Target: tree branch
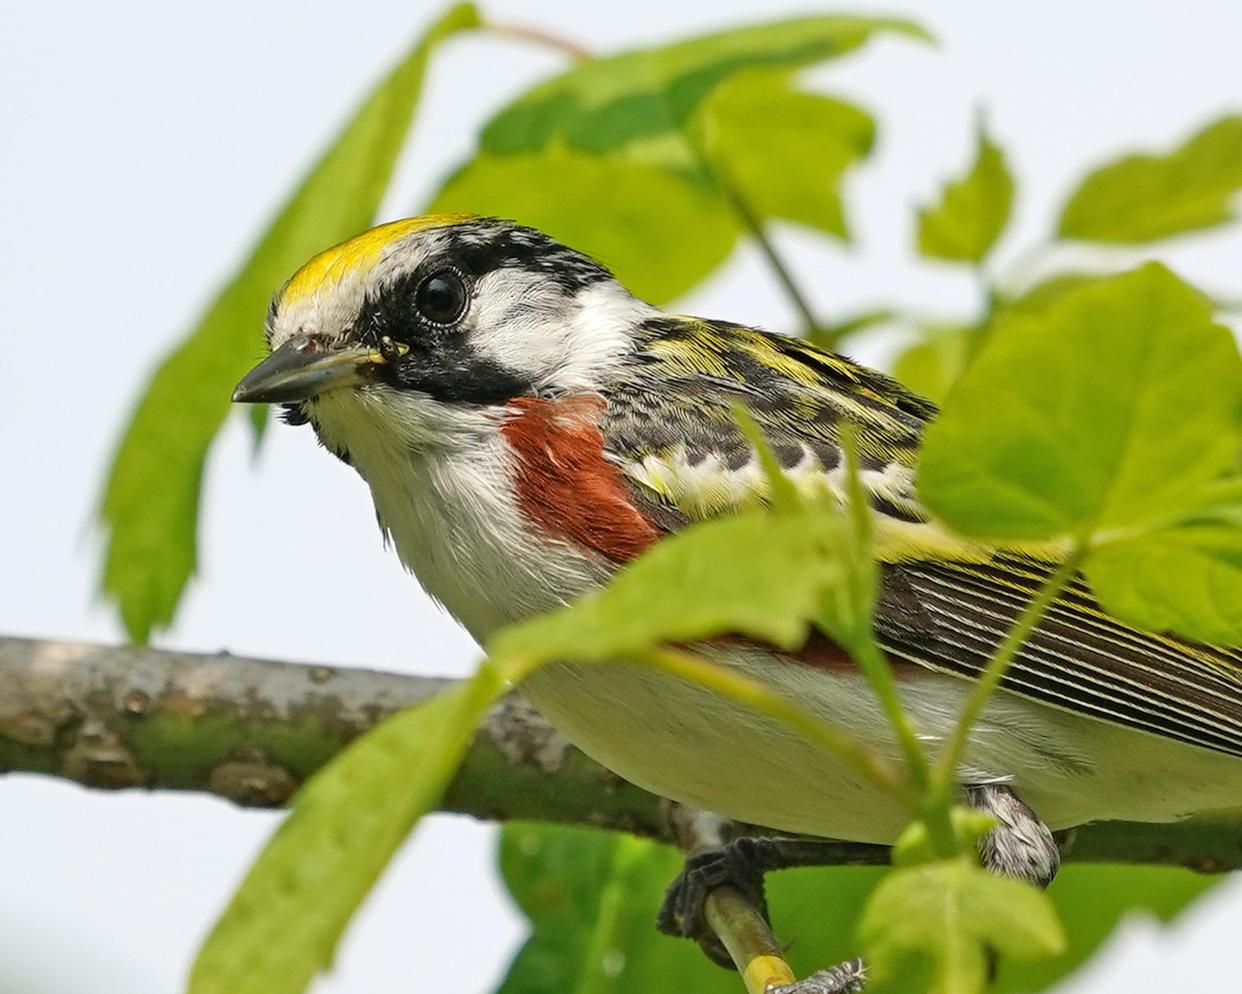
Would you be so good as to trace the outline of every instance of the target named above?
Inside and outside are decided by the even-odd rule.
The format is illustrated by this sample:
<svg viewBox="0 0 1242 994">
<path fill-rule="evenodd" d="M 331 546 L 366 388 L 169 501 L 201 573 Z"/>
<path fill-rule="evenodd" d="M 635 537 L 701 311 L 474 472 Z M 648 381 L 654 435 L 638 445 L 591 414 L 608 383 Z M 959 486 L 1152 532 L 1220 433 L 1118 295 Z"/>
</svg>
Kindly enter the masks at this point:
<svg viewBox="0 0 1242 994">
<path fill-rule="evenodd" d="M 451 684 L 449 680 L 238 657 L 0 637 L 0 772 L 41 773 L 104 789 L 140 788 L 208 792 L 247 806 L 281 807 L 301 783 L 357 736 L 390 714 Z M 513 694 L 490 713 L 444 799 L 442 809 L 494 820 L 522 819 L 599 826 L 674 841 L 668 802 L 627 783 L 588 759 L 545 723 L 523 699 Z M 1242 814 L 1163 825 L 1100 823 L 1068 832 L 1062 842 L 1069 861 L 1171 864 L 1211 873 L 1242 867 Z M 843 843 L 840 862 L 874 864 L 887 859 L 883 847 Z"/>
</svg>

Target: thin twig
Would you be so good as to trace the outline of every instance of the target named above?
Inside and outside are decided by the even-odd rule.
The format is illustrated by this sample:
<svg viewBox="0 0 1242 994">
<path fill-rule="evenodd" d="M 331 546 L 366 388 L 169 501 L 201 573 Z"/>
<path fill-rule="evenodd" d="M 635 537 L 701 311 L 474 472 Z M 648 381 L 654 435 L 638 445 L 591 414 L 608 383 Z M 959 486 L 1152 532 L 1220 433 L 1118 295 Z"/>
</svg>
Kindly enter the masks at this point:
<svg viewBox="0 0 1242 994">
<path fill-rule="evenodd" d="M 592 52 L 582 45 L 558 35 L 539 28 L 499 21 L 485 19 L 481 28 L 489 32 L 522 40 L 557 50 L 580 62 L 591 60 L 594 56 Z"/>
<path fill-rule="evenodd" d="M 781 257 L 768 235 L 762 222 L 745 198 L 728 177 L 723 175 L 720 166 L 714 165 L 713 170 L 726 198 L 741 221 L 756 242 L 770 267 L 785 291 L 791 303 L 799 314 L 804 325 L 803 336 L 807 335 L 814 331 L 819 325 L 808 298 L 801 291 L 794 279 L 791 270 Z"/>
</svg>

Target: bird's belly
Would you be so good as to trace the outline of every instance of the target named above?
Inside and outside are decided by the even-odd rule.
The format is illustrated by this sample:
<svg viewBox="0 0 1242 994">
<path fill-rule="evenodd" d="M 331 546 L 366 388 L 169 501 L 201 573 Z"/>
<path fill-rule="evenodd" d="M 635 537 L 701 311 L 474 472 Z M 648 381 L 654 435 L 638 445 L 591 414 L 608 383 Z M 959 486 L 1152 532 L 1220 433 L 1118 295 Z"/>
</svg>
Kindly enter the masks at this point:
<svg viewBox="0 0 1242 994">
<path fill-rule="evenodd" d="M 704 689 L 646 669 L 619 663 L 554 664 L 532 675 L 521 688 L 544 715 L 586 753 L 627 780 L 664 797 L 739 820 L 789 831 L 868 841 L 890 841 L 906 822 L 901 807 L 846 765 L 767 718 Z"/>
<path fill-rule="evenodd" d="M 532 675 L 523 688 L 538 708 L 587 754 L 631 782 L 679 802 L 781 830 L 868 842 L 891 843 L 910 817 L 902 807 L 838 757 L 825 752 L 778 723 L 714 693 L 646 668 L 611 664 L 554 664 Z M 969 782 L 1009 782 L 1051 827 L 1059 829 L 1096 820 L 1169 821 L 1200 811 L 1242 805 L 1242 761 L 1061 711 L 1001 692 L 975 726 L 962 775 Z M 761 653 L 730 651 L 717 660 L 769 685 L 897 761 L 888 725 L 860 675 L 819 670 Z M 949 732 L 971 685 L 957 678 L 928 672 L 903 681 L 902 694 L 924 741 L 934 749 Z"/>
</svg>

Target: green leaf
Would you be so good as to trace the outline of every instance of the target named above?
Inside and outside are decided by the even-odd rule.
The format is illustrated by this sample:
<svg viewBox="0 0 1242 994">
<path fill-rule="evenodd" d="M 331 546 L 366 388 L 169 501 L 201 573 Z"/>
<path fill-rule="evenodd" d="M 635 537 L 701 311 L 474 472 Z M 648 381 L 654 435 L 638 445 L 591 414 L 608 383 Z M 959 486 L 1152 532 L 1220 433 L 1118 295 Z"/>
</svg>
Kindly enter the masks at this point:
<svg viewBox="0 0 1242 994">
<path fill-rule="evenodd" d="M 982 352 L 948 398 L 941 417 L 928 429 L 919 477 L 920 493 L 932 511 L 961 533 L 992 538 L 1043 539 L 1069 535 L 1104 539 L 1155 527 L 1196 506 L 1206 486 L 1232 464 L 1238 451 L 1242 388 L 1242 362 L 1229 331 L 1212 323 L 1204 298 L 1157 263 L 1096 283 L 1068 294 L 1038 318 L 1002 315 Z"/>
<path fill-rule="evenodd" d="M 993 949 L 1005 957 L 1034 958 L 1055 955 L 1064 949 L 1066 940 L 1049 898 L 1031 885 L 988 872 L 964 859 L 895 870 L 875 889 L 858 927 L 872 975 L 880 988 L 910 968 L 912 961 L 930 961 L 935 994 L 975 994 L 985 989 L 988 977 L 988 950 Z"/>
<path fill-rule="evenodd" d="M 500 862 L 508 888 L 531 923 L 531 935 L 516 957 L 498 994 L 543 994 L 547 991 L 579 990 L 628 992 L 665 989 L 728 993 L 739 989 L 737 978 L 711 966 L 692 944 L 658 936 L 651 924 L 665 887 L 679 869 L 679 860 L 672 848 L 626 839 L 643 852 L 640 856 L 619 856 L 620 836 L 591 830 L 515 824 L 503 829 Z M 1002 960 L 997 994 L 1021 994 L 1046 988 L 1088 962 L 1128 914 L 1147 913 L 1167 922 L 1223 879 L 1172 868 L 1072 865 L 1064 867 L 1048 892 L 1069 942 L 1063 954 L 1034 961 Z M 793 870 L 771 875 L 767 882 L 768 899 L 777 935 L 789 942 L 788 957 L 799 977 L 861 954 L 854 933 L 868 898 L 889 871 L 881 867 L 831 867 Z M 606 935 L 623 954 L 606 957 L 614 976 L 586 968 L 604 962 L 602 955 L 588 963 L 586 949 Z M 615 913 L 601 917 L 605 886 Z M 601 987 L 575 986 L 589 977 Z M 918 989 L 903 982 L 901 990 Z"/>
<path fill-rule="evenodd" d="M 310 780 L 295 797 L 293 810 L 263 850 L 201 949 L 191 975 L 189 994 L 295 994 L 304 990 L 318 972 L 328 967 L 345 926 L 396 850 L 423 814 L 435 806 L 460 762 L 482 716 L 506 687 L 496 671 L 484 666 L 472 680 L 391 717 L 356 742 Z"/>
<path fill-rule="evenodd" d="M 938 403 L 943 403 L 954 383 L 964 373 L 975 350 L 979 349 L 997 323 L 1006 317 L 1020 316 L 1038 318 L 1072 292 L 1083 287 L 1109 279 L 1111 275 L 1069 272 L 1052 276 L 1015 295 L 993 297 L 993 311 L 977 323 L 931 323 L 918 328 L 922 337 L 898 356 L 893 365 L 894 375 L 914 391 Z"/>
<path fill-rule="evenodd" d="M 1109 612 L 1131 624 L 1152 631 L 1173 631 L 1205 642 L 1229 645 L 1242 644 L 1242 528 L 1236 525 L 1197 523 L 1171 528 L 1102 546 L 1088 560 L 1085 572 L 1099 601 Z"/>
<path fill-rule="evenodd" d="M 1233 199 L 1242 187 L 1242 114 L 1214 121 L 1176 149 L 1164 155 L 1138 154 L 1101 166 L 1088 175 L 1070 197 L 1062 211 L 1058 229 L 1059 237 L 1118 244 L 1143 243 L 1219 225 L 1234 219 Z"/>
<path fill-rule="evenodd" d="M 629 994 L 636 991 L 693 991 L 703 994 L 737 994 L 738 978 L 710 964 L 694 944 L 661 936 L 653 926 L 665 889 L 679 870 L 680 859 L 673 848 L 618 833 L 515 823 L 505 826 L 501 838 L 501 871 L 508 888 L 530 923 L 531 933 L 511 964 L 497 994 L 546 994 L 553 991 L 586 994 Z"/>
<path fill-rule="evenodd" d="M 1119 923 L 1134 914 L 1147 914 L 1167 923 L 1206 892 L 1220 884 L 1226 878 L 1208 876 L 1179 868 L 1100 865 L 1070 865 L 1062 868 L 1048 892 L 1068 940 L 1066 949 L 1060 956 L 1034 961 L 1002 961 L 994 994 L 1022 994 L 1045 990 L 1089 961 L 1115 930 Z"/>
<path fill-rule="evenodd" d="M 919 251 L 927 257 L 981 264 L 1003 231 L 1009 219 L 1014 193 L 1014 184 L 1002 151 L 980 127 L 975 160 L 967 177 L 947 183 L 936 205 L 919 210 L 917 238 Z"/>
<path fill-rule="evenodd" d="M 585 62 L 531 89 L 492 118 L 482 131 L 481 150 L 499 155 L 535 152 L 558 145 L 597 155 L 613 154 L 623 150 L 694 170 L 693 158 L 685 155 L 681 135 L 692 115 L 717 86 L 743 70 L 762 67 L 791 69 L 842 56 L 860 47 L 877 33 L 892 33 L 929 41 L 927 32 L 908 20 L 848 16 L 820 16 L 755 25 Z"/>
<path fill-rule="evenodd" d="M 842 580 L 832 549 L 843 528 L 840 517 L 820 507 L 811 512 L 773 515 L 758 510 L 697 524 L 658 543 L 622 571 L 603 590 L 585 596 L 566 608 L 504 630 L 494 641 L 490 651 L 497 657 L 568 658 L 592 661 L 623 657 L 662 642 L 689 642 L 725 633 L 745 634 L 791 649 L 806 639 L 809 620 L 820 613 L 825 596 Z"/>
<path fill-rule="evenodd" d="M 372 224 L 417 104 L 427 58 L 440 41 L 480 23 L 474 6 L 463 4 L 452 8 L 431 26 L 403 60 L 370 95 L 266 231 L 248 259 L 212 303 L 194 331 L 161 363 L 141 398 L 116 452 L 102 501 L 101 518 L 109 533 L 102 585 L 107 596 L 116 600 L 130 637 L 145 642 L 154 628 L 168 624 L 196 563 L 196 532 L 201 480 L 208 447 L 229 412 L 231 389 L 252 362 L 260 346 L 263 320 L 271 294 L 314 253 Z"/>
<path fill-rule="evenodd" d="M 716 174 L 760 217 L 775 217 L 799 223 L 847 240 L 848 230 L 839 190 L 845 170 L 869 154 L 876 136 L 872 116 L 845 101 L 792 89 L 787 71 L 757 70 L 743 73 L 719 86 L 701 108 L 694 121 L 701 145 Z"/>
<path fill-rule="evenodd" d="M 965 370 L 970 351 L 972 337 L 980 333 L 974 325 L 934 325 L 921 329 L 924 337 L 900 354 L 893 365 L 893 375 L 912 390 L 938 403 L 943 402 L 951 387 Z"/>
<path fill-rule="evenodd" d="M 1064 297 L 1077 290 L 1112 279 L 1117 274 L 1108 272 L 1071 272 L 1054 274 L 1029 287 L 1019 294 L 1000 297 L 996 300 L 997 314 L 1020 315 L 1030 317 L 1040 317 L 1062 301 Z M 1197 287 L 1187 284 L 1192 291 L 1200 296 L 1206 306 L 1214 313 L 1228 310 L 1227 303 L 1214 299 Z"/>
<path fill-rule="evenodd" d="M 270 423 L 270 404 L 251 404 L 247 413 L 252 433 L 255 452 L 258 452 Z"/>
<path fill-rule="evenodd" d="M 736 222 L 719 195 L 680 175 L 639 162 L 593 156 L 557 149 L 541 153 L 500 157 L 483 153 L 446 182 L 428 208 L 433 212 L 461 210 L 512 218 L 541 230 L 608 263 L 638 296 L 662 303 L 686 291 L 718 266 L 732 250 L 739 233 Z"/>
<path fill-rule="evenodd" d="M 1060 303 L 1065 296 L 1083 287 L 1109 279 L 1111 274 L 1068 272 L 1053 275 L 1029 287 L 1019 294 L 1001 298 L 997 304 L 1005 313 L 1034 317 L 1040 316 L 1052 307 Z"/>
<path fill-rule="evenodd" d="M 786 70 L 851 52 L 879 31 L 925 37 L 909 21 L 823 16 L 752 27 L 584 62 L 527 92 L 497 114 L 483 129 L 478 155 L 445 181 L 428 210 L 465 210 L 515 218 L 604 260 L 637 295 L 661 304 L 685 292 L 719 266 L 735 246 L 742 227 L 739 208 L 763 217 L 780 216 L 843 235 L 845 228 L 837 191 L 840 174 L 870 147 L 873 128 L 868 115 L 842 102 L 794 91 L 777 69 Z M 727 173 L 738 189 L 726 196 L 713 169 Z M 708 163 L 706 142 L 714 142 L 717 162 Z M 745 71 L 764 67 L 770 72 L 755 75 Z"/>
</svg>

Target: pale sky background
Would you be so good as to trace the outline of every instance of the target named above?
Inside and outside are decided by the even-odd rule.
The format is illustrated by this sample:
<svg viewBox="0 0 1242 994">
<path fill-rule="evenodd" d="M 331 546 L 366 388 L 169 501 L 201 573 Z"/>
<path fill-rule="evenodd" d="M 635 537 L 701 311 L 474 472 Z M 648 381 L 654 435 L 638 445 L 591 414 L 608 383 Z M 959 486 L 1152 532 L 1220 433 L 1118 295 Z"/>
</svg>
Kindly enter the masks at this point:
<svg viewBox="0 0 1242 994">
<path fill-rule="evenodd" d="M 357 100 L 438 8 L 407 0 L 172 3 L 117 0 L 107 3 L 5 3 L 0 50 L 3 351 L 0 427 L 4 513 L 0 517 L 0 633 L 115 641 L 123 634 L 94 594 L 100 548 L 89 521 L 113 443 L 142 381 L 237 262 L 241 252 Z M 990 0 L 903 1 L 942 40 L 939 50 L 886 40 L 813 78 L 875 110 L 882 126 L 879 150 L 848 187 L 859 243 L 847 251 L 786 231 L 779 239 L 825 315 L 885 301 L 918 302 L 949 316 L 972 306 L 972 283 L 961 273 L 912 261 L 911 212 L 969 157 L 975 109 L 983 107 L 1018 176 L 1019 214 L 1002 247 L 1001 266 L 1046 233 L 1059 200 L 1086 165 L 1137 146 L 1166 147 L 1215 114 L 1242 107 L 1242 6 L 1233 0 L 1001 3 Z M 48 779 L 0 778 L 0 989 L 7 994 L 172 994 L 181 988 L 193 950 L 277 818 L 201 797 L 97 794 Z M 477 650 L 383 551 L 362 483 L 316 447 L 310 431 L 273 428 L 256 463 L 246 431 L 235 421 L 213 453 L 207 473 L 200 570 L 177 624 L 158 644 L 433 673 L 466 673 Z M 462 994 L 489 992 L 521 938 L 522 925 L 493 879 L 493 828 L 462 818 L 433 817 L 404 850 L 346 939 L 335 972 L 317 994 L 429 990 L 451 961 Z M 549 51 L 495 39 L 462 38 L 437 56 L 386 218 L 411 212 L 470 147 L 477 124 L 500 102 L 561 64 Z M 1235 977 L 1242 884 L 1222 887 L 1168 934 L 1136 921 L 1060 994 L 1218 989 L 1223 976 Z M 729 0 L 688 3 L 491 2 L 483 7 L 498 18 L 546 27 L 602 51 L 811 8 Z M 781 328 L 792 316 L 754 251 L 743 250 L 683 309 Z M 1240 235 L 1181 243 L 1162 255 L 1207 286 L 1241 296 Z M 853 0 L 851 12 L 901 12 L 903 5 Z"/>
</svg>

